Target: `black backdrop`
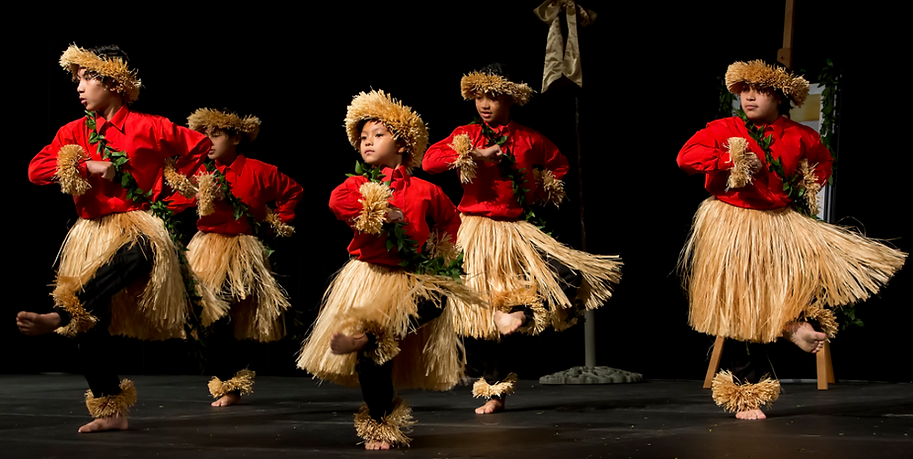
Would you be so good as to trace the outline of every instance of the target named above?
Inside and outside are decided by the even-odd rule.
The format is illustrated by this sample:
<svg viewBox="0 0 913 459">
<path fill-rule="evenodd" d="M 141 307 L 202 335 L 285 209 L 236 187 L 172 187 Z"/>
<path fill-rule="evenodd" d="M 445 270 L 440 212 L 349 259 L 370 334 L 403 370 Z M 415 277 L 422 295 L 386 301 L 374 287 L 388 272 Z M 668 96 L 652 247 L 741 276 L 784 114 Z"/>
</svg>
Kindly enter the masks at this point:
<svg viewBox="0 0 913 459">
<path fill-rule="evenodd" d="M 457 86 L 462 74 L 496 60 L 510 64 L 515 77 L 539 90 L 547 27 L 530 12 L 539 2 L 464 2 L 444 6 L 442 2 L 357 3 L 314 4 L 298 11 L 261 7 L 228 17 L 208 11 L 145 12 L 128 21 L 101 10 L 57 29 L 36 23 L 37 39 L 15 43 L 13 57 L 20 65 L 6 68 L 6 95 L 15 107 L 6 116 L 7 158 L 6 293 L 0 326 L 5 351 L 0 372 L 77 371 L 72 342 L 58 336 L 24 338 L 14 329 L 14 314 L 21 309 L 47 310 L 55 254 L 76 212 L 57 186 L 35 187 L 26 180 L 26 164 L 63 124 L 83 115 L 73 85 L 56 61 L 70 42 L 86 47 L 115 42 L 127 50 L 145 85 L 134 108 L 182 122 L 196 107 L 227 107 L 262 118 L 262 133 L 250 155 L 274 164 L 303 185 L 309 194 L 299 208 L 294 239 L 276 242 L 275 267 L 294 304 L 297 336 L 279 343 L 247 346 L 256 369 L 264 373 L 305 375 L 292 364 L 299 340 L 314 318 L 329 277 L 345 262 L 350 231 L 326 208 L 328 196 L 357 158 L 341 127 L 347 103 L 357 92 L 382 88 L 416 109 L 428 123 L 433 143 L 474 117 L 472 103 L 462 101 Z M 674 159 L 682 144 L 716 114 L 718 79 L 733 60 L 774 59 L 782 42 L 784 1 L 747 6 L 705 1 L 701 6 L 614 5 L 591 2 L 599 17 L 594 25 L 580 30 L 584 75 L 584 89 L 564 88 L 536 95 L 528 106 L 514 111 L 515 120 L 544 132 L 571 159 L 572 171 L 567 180 L 571 200 L 547 217 L 559 239 L 579 248 L 581 237 L 573 97 L 579 96 L 587 250 L 624 256 L 624 278 L 613 299 L 596 313 L 597 363 L 640 372 L 651 378 L 702 378 L 712 338 L 688 329 L 686 301 L 673 269 L 694 212 L 705 195 L 701 179 L 678 171 Z M 868 235 L 889 239 L 902 250 L 911 251 L 910 194 L 904 182 L 910 163 L 903 104 L 902 79 L 892 60 L 900 48 L 889 34 L 891 12 L 866 7 L 839 9 L 824 1 L 804 1 L 797 7 L 793 65 L 814 79 L 827 57 L 844 69 L 837 216 L 850 224 L 862 223 Z M 908 333 L 911 287 L 908 267 L 882 294 L 858 308 L 866 326 L 843 331 L 832 345 L 837 378 L 910 382 Z M 516 344 L 523 377 L 531 378 L 583 363 L 583 326 L 561 333 L 548 333 Z M 182 341 L 147 343 L 122 338 L 112 355 L 122 373 L 199 373 Z M 785 345 L 776 347 L 773 358 L 779 378 L 814 377 L 814 358 Z M 431 177 L 419 171 L 419 176 L 440 184 L 457 203 L 461 193 L 454 173 Z"/>
</svg>

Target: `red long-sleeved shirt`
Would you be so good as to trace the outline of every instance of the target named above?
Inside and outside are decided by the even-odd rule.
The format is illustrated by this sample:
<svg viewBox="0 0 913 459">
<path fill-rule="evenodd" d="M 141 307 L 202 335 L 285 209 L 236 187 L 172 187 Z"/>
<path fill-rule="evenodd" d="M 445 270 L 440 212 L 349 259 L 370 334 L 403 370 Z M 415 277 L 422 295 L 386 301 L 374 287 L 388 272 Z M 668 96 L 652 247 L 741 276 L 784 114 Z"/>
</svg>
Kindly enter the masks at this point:
<svg viewBox="0 0 913 459">
<path fill-rule="evenodd" d="M 539 132 L 511 121 L 511 122 L 493 129 L 498 136 L 508 135 L 508 139 L 502 147 L 506 149 L 516 157 L 516 169 L 524 169 L 526 181 L 523 187 L 531 190 L 526 193 L 527 202 L 536 202 L 542 199 L 542 190 L 537 186 L 532 173 L 534 166 L 541 166 L 551 171 L 556 179 L 562 179 L 568 170 L 568 162 L 553 143 Z M 517 219 L 523 211 L 513 194 L 512 182 L 501 174 L 498 164 L 491 162 L 476 161 L 476 176 L 471 183 L 463 183 L 464 193 L 458 208 L 462 214 L 502 219 Z M 424 170 L 432 174 L 444 172 L 451 168 L 458 155 L 449 145 L 453 143 L 454 137 L 463 134 L 468 134 L 474 148 L 484 148 L 486 143 L 480 123 L 458 127 L 450 136 L 429 147 L 423 158 L 422 166 Z"/>
<path fill-rule="evenodd" d="M 157 200 L 170 197 L 163 195 L 163 172 L 165 159 L 177 156 L 176 169 L 185 174 L 194 172 L 202 165 L 211 145 L 210 140 L 203 134 L 174 124 L 166 118 L 131 111 L 125 104 L 109 121 L 98 115 L 96 119 L 97 133 L 105 136 L 109 146 L 118 151 L 126 150 L 129 161 L 124 167 L 136 180 L 138 187 L 145 192 L 152 190 L 152 199 Z M 113 213 L 148 209 L 149 203 L 137 204 L 127 198 L 125 191 L 118 182 L 105 180 L 98 175 L 88 174 L 85 162 L 80 162 L 79 169 L 92 186 L 82 196 L 74 196 L 77 214 L 83 219 L 93 219 Z M 29 180 L 38 185 L 54 184 L 53 176 L 57 170 L 57 157 L 61 147 L 71 144 L 79 145 L 90 156 L 89 160 L 102 161 L 102 155 L 97 152 L 98 144 L 89 144 L 90 131 L 86 125 L 85 119 L 81 118 L 65 125 L 59 129 L 51 144 L 42 149 L 31 161 L 29 167 Z M 182 210 L 186 202 L 170 204 L 174 211 Z"/>
<path fill-rule="evenodd" d="M 384 168 L 382 181 L 386 181 L 392 175 L 393 196 L 388 202 L 403 211 L 406 233 L 422 247 L 433 229 L 441 236 L 446 233 L 450 235 L 451 241 L 455 242 L 460 223 L 459 215 L 454 205 L 438 186 L 424 180 L 410 176 L 402 166 L 396 169 Z M 331 193 L 329 207 L 338 218 L 352 227 L 354 219 L 360 215 L 362 208 L 360 187 L 369 180 L 361 175 L 348 178 Z M 353 228 L 354 236 L 347 251 L 361 261 L 392 266 L 398 266 L 401 260 L 396 254 L 395 248 L 389 253 L 386 248 L 386 234 L 372 235 L 359 232 Z M 430 226 L 429 219 L 433 222 Z"/>
<path fill-rule="evenodd" d="M 738 117 L 731 117 L 710 122 L 705 129 L 699 130 L 684 146 L 676 157 L 679 167 L 690 174 L 702 173 L 706 174 L 705 189 L 722 201 L 739 207 L 763 210 L 784 207 L 791 203 L 778 174 L 769 171 L 764 152 L 749 134 L 742 119 Z M 772 157 L 780 160 L 786 175 L 794 174 L 801 160 L 806 158 L 810 165 L 816 165 L 815 174 L 819 183 L 824 185 L 831 173 L 833 160 L 828 150 L 821 142 L 818 133 L 808 127 L 782 116 L 766 128 L 765 135 L 770 133 L 774 141 L 769 145 Z M 733 165 L 726 146 L 730 137 L 742 137 L 748 140 L 748 150 L 754 153 L 762 164 L 761 169 L 752 175 L 752 183 L 740 188 L 726 189 L 729 172 Z"/>
<path fill-rule="evenodd" d="M 232 194 L 247 205 L 256 220 L 262 221 L 266 218 L 266 204 L 275 200 L 275 212 L 284 223 L 290 223 L 295 217 L 295 208 L 303 196 L 304 190 L 299 184 L 281 172 L 273 165 L 239 154 L 230 165 L 217 165 L 217 169 L 224 174 L 231 187 Z M 251 228 L 246 216 L 242 216 L 237 221 L 234 217 L 234 209 L 226 200 L 216 200 L 212 214 L 198 218 L 197 227 L 200 231 L 227 234 L 252 234 Z"/>
</svg>

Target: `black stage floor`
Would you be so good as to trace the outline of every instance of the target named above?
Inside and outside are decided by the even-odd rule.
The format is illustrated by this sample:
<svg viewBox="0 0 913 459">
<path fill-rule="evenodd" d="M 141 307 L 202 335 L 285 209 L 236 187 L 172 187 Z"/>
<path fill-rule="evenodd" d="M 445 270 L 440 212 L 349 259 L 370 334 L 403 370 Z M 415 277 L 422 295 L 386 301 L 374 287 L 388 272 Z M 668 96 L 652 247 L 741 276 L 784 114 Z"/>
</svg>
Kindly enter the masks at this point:
<svg viewBox="0 0 913 459">
<path fill-rule="evenodd" d="M 360 402 L 360 392 L 303 378 L 258 377 L 255 392 L 241 405 L 225 408 L 211 408 L 204 376 L 133 376 L 140 399 L 131 412 L 129 431 L 93 434 L 76 434 L 78 426 L 89 420 L 82 398 L 85 381 L 78 375 L 0 375 L 0 458 L 81 458 L 148 457 L 205 459 L 310 457 L 519 458 L 790 458 L 912 458 L 913 454 L 913 387 L 909 384 L 840 383 L 828 391 L 817 391 L 814 384 L 784 384 L 786 391 L 769 411 L 767 421 L 739 421 L 719 410 L 697 381 L 651 381 L 637 384 L 593 386 L 545 386 L 522 380 L 505 413 L 480 416 L 471 411 L 480 403 L 470 397 L 468 386 L 444 393 L 407 391 L 401 394 L 413 405 L 417 421 L 411 448 L 383 452 L 365 451 L 358 445 L 351 419 Z"/>
</svg>

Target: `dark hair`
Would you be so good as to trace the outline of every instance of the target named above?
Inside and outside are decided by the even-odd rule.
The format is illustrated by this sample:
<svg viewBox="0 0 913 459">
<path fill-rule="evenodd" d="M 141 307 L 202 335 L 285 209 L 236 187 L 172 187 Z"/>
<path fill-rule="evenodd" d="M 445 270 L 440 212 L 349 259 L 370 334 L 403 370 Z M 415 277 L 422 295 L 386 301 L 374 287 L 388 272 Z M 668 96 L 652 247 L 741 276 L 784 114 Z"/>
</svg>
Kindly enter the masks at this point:
<svg viewBox="0 0 913 459">
<path fill-rule="evenodd" d="M 126 52 L 116 45 L 112 44 L 89 48 L 88 51 L 91 52 L 104 59 L 119 58 L 125 63 L 129 65 L 129 58 Z"/>
<path fill-rule="evenodd" d="M 780 115 L 784 115 L 788 116 L 790 111 L 793 107 L 791 101 L 792 100 L 780 91 L 775 91 L 775 93 L 779 98 L 778 108 L 778 112 Z"/>
<path fill-rule="evenodd" d="M 480 69 L 479 72 L 488 74 L 497 75 L 502 77 L 510 81 L 510 70 L 508 65 L 498 62 L 494 62 Z"/>
</svg>

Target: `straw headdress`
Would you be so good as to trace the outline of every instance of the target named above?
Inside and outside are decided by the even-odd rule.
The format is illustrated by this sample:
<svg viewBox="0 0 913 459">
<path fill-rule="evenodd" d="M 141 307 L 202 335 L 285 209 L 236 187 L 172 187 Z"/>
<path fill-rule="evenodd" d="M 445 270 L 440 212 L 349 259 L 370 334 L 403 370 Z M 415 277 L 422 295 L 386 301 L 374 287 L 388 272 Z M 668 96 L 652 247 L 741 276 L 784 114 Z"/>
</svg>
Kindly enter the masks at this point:
<svg viewBox="0 0 913 459">
<path fill-rule="evenodd" d="M 108 78 L 113 85 L 113 89 L 124 97 L 124 101 L 129 104 L 137 100 L 140 92 L 141 83 L 136 70 L 131 70 L 128 65 L 119 57 L 108 57 L 100 56 L 90 51 L 73 44 L 64 51 L 59 60 L 61 67 L 70 72 L 75 82 L 80 68 L 84 68 L 89 71 L 102 76 Z"/>
<path fill-rule="evenodd" d="M 228 113 L 217 110 L 206 108 L 199 108 L 187 118 L 189 127 L 194 130 L 205 133 L 207 128 L 211 127 L 234 133 L 244 133 L 250 141 L 254 141 L 259 133 L 260 127 L 260 118 L 250 115 L 243 118 L 234 113 Z"/>
<path fill-rule="evenodd" d="M 526 83 L 515 83 L 497 74 L 474 71 L 467 75 L 464 75 L 461 80 L 461 92 L 464 99 L 469 100 L 474 99 L 477 93 L 481 92 L 496 97 L 503 94 L 510 96 L 515 104 L 522 106 L 526 104 L 534 91 Z"/>
<path fill-rule="evenodd" d="M 406 169 L 411 172 L 414 167 L 420 167 L 423 155 L 427 147 L 428 141 L 428 131 L 426 125 L 418 114 L 382 90 L 375 90 L 368 93 L 362 92 L 353 98 L 352 103 L 348 106 L 345 121 L 345 127 L 351 145 L 358 150 L 361 135 L 360 128 L 365 121 L 376 120 L 382 123 L 392 131 L 394 138 L 404 142 L 409 156 L 404 162 Z"/>
<path fill-rule="evenodd" d="M 748 62 L 735 62 L 729 66 L 725 76 L 726 85 L 729 91 L 734 94 L 740 94 L 744 84 L 758 87 L 775 89 L 791 99 L 796 106 L 802 106 L 809 92 L 810 84 L 806 79 L 788 72 L 784 67 L 775 67 L 767 64 L 760 59 Z"/>
</svg>

